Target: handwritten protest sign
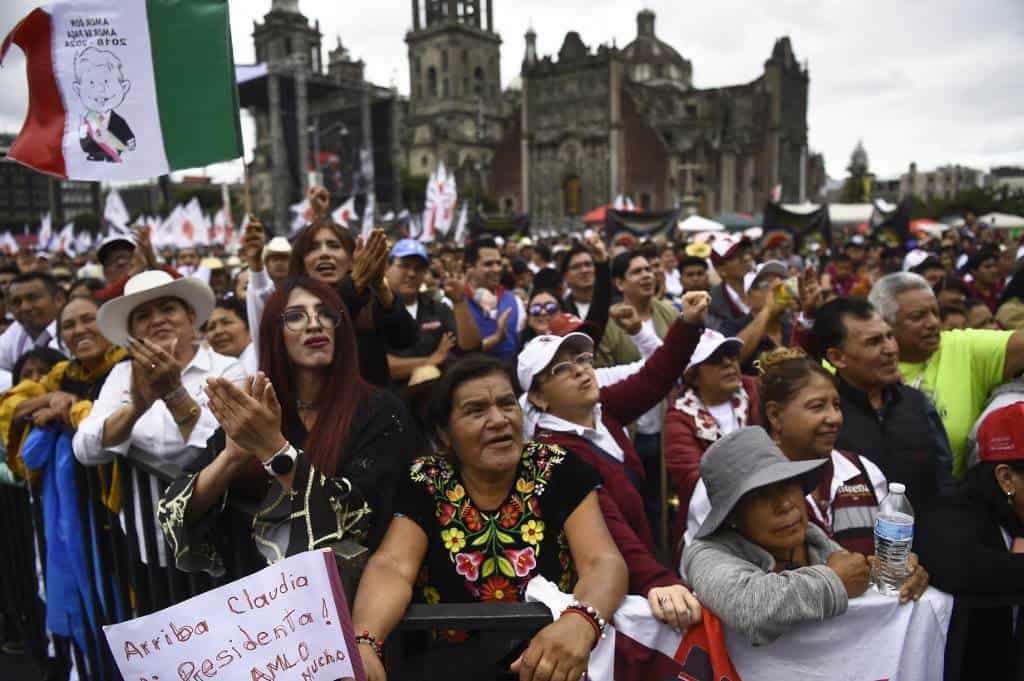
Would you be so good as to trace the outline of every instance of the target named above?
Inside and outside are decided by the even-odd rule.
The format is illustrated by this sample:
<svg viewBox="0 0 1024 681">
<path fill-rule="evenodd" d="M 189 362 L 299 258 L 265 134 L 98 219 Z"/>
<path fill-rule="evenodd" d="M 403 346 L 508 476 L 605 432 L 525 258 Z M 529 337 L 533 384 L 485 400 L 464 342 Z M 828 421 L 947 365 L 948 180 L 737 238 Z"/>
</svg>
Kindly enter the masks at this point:
<svg viewBox="0 0 1024 681">
<path fill-rule="evenodd" d="M 103 628 L 124 681 L 207 681 L 214 679 L 257 681 L 304 681 L 365 680 L 365 675 L 358 652 L 333 553 L 329 549 L 298 554 L 246 577 L 153 614 Z"/>
</svg>

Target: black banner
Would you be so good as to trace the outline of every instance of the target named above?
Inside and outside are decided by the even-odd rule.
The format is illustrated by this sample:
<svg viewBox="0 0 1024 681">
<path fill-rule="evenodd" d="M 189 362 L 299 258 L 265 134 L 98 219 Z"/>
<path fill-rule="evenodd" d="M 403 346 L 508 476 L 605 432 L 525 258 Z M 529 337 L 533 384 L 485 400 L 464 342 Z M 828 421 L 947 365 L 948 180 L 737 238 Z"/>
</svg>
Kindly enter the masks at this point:
<svg viewBox="0 0 1024 681">
<path fill-rule="evenodd" d="M 823 204 L 813 212 L 804 214 L 788 211 L 779 204 L 768 201 L 765 206 L 763 217 L 763 228 L 766 233 L 770 231 L 784 231 L 792 236 L 795 250 L 800 250 L 806 240 L 817 241 L 827 248 L 832 249 L 832 227 L 827 203 Z"/>
<path fill-rule="evenodd" d="M 607 242 L 612 243 L 621 233 L 628 233 L 640 240 L 653 238 L 662 234 L 673 235 L 680 213 L 679 209 L 661 212 L 651 212 L 623 211 L 608 209 L 606 213 L 604 228 L 604 235 Z"/>
</svg>

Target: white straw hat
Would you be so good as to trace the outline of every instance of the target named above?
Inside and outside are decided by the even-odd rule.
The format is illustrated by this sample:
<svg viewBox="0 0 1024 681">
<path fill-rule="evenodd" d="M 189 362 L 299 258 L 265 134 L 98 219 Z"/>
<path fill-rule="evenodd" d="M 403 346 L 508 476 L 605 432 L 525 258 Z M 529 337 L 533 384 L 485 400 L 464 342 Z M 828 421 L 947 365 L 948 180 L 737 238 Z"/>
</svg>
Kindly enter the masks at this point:
<svg viewBox="0 0 1024 681">
<path fill-rule="evenodd" d="M 170 297 L 183 300 L 196 314 L 195 325 L 196 330 L 209 319 L 215 305 L 215 297 L 213 291 L 206 283 L 194 277 L 183 277 L 175 280 L 169 273 L 162 270 L 147 270 L 130 278 L 125 285 L 123 295 L 102 305 L 97 314 L 97 325 L 105 337 L 113 343 L 126 348 L 129 335 L 129 318 L 132 311 L 138 306 L 157 299 Z"/>
</svg>

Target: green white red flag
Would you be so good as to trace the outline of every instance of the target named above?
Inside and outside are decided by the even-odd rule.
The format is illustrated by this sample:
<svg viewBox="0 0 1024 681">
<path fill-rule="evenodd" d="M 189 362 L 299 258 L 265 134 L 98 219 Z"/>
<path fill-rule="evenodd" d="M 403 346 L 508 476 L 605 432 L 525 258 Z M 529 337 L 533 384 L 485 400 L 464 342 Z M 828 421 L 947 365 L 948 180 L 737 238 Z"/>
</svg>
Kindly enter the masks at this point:
<svg viewBox="0 0 1024 681">
<path fill-rule="evenodd" d="M 236 158 L 243 154 L 227 0 L 76 0 L 55 3 L 32 11 L 9 33 L 0 46 L 0 64 L 13 43 L 26 54 L 30 106 L 22 129 L 7 156 L 37 170 L 60 177 L 84 180 L 137 180 Z"/>
</svg>

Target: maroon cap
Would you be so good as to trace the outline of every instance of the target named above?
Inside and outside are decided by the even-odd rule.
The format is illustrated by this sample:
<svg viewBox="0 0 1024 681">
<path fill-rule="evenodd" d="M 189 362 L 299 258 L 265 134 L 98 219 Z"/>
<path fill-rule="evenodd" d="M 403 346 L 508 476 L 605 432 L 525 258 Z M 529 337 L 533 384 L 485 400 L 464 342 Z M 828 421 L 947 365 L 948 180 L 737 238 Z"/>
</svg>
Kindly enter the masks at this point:
<svg viewBox="0 0 1024 681">
<path fill-rule="evenodd" d="M 980 461 L 1015 461 L 1024 460 L 1024 402 L 1018 402 L 993 411 L 985 418 L 977 432 L 978 454 Z"/>
</svg>

